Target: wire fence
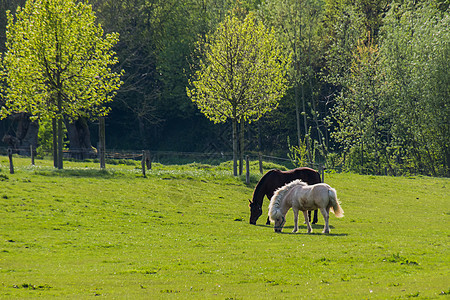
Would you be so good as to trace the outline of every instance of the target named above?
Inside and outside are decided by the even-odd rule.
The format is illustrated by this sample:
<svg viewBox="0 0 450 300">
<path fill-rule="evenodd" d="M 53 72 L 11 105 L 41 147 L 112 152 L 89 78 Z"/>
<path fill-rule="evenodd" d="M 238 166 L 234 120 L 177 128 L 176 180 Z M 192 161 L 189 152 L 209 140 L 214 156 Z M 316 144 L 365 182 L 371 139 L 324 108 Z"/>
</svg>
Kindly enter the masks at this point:
<svg viewBox="0 0 450 300">
<path fill-rule="evenodd" d="M 144 164 L 159 163 L 165 165 L 180 165 L 193 163 L 197 163 L 211 165 L 219 165 L 233 160 L 233 153 L 229 152 L 191 152 L 169 151 L 154 151 L 109 149 L 104 152 L 108 164 L 136 164 L 136 162 L 145 160 Z M 298 164 L 286 156 L 255 152 L 247 152 L 244 157 L 248 156 L 250 161 L 259 161 L 260 164 L 265 163 L 265 169 L 279 166 L 283 166 L 287 169 L 297 168 Z M 84 161 L 88 160 L 96 162 L 100 160 L 100 155 L 95 148 L 90 149 L 64 149 L 63 154 L 63 160 L 75 160 Z M 36 150 L 30 147 L 9 148 L 5 147 L 0 147 L 0 155 L 7 156 L 10 154 L 16 154 L 31 157 L 33 162 L 34 157 L 41 158 L 45 157 L 49 158 L 53 157 L 53 153 L 40 151 L 38 156 Z M 315 169 L 324 174 L 324 171 L 329 172 L 340 172 L 348 170 L 342 165 L 325 166 L 324 164 L 316 163 L 305 163 L 301 165 Z M 378 171 L 376 175 L 385 175 L 396 176 L 421 174 L 413 169 L 398 168 L 392 169 L 384 168 L 384 170 Z M 361 167 L 360 174 L 374 174 L 368 169 L 365 173 Z M 242 165 L 245 170 L 245 160 Z"/>
<path fill-rule="evenodd" d="M 147 151 L 149 158 L 153 163 L 170 164 L 182 164 L 197 163 L 213 165 L 218 165 L 233 160 L 233 153 L 229 152 L 191 152 L 169 151 Z M 126 162 L 127 160 L 134 161 L 141 161 L 145 155 L 143 150 L 134 150 L 108 149 L 105 152 L 105 158 L 110 163 L 114 163 Z M 95 149 L 65 149 L 63 152 L 63 158 L 66 160 L 96 160 L 100 159 L 100 153 Z M 248 156 L 251 161 L 261 160 L 284 166 L 291 169 L 294 165 L 289 158 L 255 152 L 245 153 L 244 158 Z M 30 147 L 20 147 L 12 149 L 5 147 L 0 147 L 0 155 L 8 155 L 8 150 L 11 150 L 13 154 L 17 154 L 21 156 L 33 156 L 41 158 L 46 157 L 53 157 L 53 152 L 44 152 L 36 153 L 36 150 Z"/>
<path fill-rule="evenodd" d="M 105 158 L 108 164 L 118 164 L 122 163 L 131 164 L 136 164 L 136 161 L 141 161 L 142 176 L 146 177 L 146 170 L 151 169 L 152 163 L 159 163 L 167 165 L 174 164 L 182 165 L 180 164 L 198 163 L 212 165 L 217 165 L 228 162 L 233 160 L 233 154 L 228 152 L 190 152 L 134 150 L 107 150 L 105 153 Z M 270 163 L 283 166 L 289 169 L 296 167 L 290 159 L 276 156 L 259 153 L 249 153 L 244 156 L 241 162 L 239 158 L 240 173 L 245 172 L 247 185 L 250 183 L 250 161 L 259 161 L 259 171 L 262 175 L 264 171 L 263 164 L 263 160 L 266 165 Z M 91 160 L 100 162 L 101 169 L 105 167 L 99 154 L 95 149 L 67 149 L 63 151 L 63 159 L 87 161 L 85 160 Z M 36 155 L 36 150 L 31 147 L 15 148 L 0 148 L 0 155 L 8 155 L 10 162 L 10 173 L 14 172 L 12 155 L 17 154 L 23 156 L 31 156 L 31 162 L 34 166 L 34 159 Z M 321 174 L 321 178 L 324 179 L 324 167 L 320 165 L 316 165 L 316 168 Z M 52 156 L 52 153 L 40 153 L 40 156 Z M 309 167 L 315 167 L 315 165 L 310 164 Z M 274 168 L 269 164 L 270 168 Z"/>
</svg>

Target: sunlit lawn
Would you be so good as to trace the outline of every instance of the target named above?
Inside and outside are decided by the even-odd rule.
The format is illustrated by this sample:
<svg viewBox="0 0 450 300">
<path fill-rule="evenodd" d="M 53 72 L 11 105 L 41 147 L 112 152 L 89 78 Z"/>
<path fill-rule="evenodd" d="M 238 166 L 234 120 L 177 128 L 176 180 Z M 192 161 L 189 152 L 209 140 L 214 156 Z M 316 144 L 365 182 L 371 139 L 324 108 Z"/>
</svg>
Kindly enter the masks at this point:
<svg viewBox="0 0 450 300">
<path fill-rule="evenodd" d="M 16 174 L 9 174 L 7 157 L 0 157 L 0 298 L 51 297 L 87 298 L 92 297 L 157 299 L 161 298 L 274 299 L 296 298 L 307 299 L 345 299 L 446 298 L 450 293 L 450 195 L 449 190 L 450 180 L 424 177 L 379 177 L 348 174 L 326 174 L 325 181 L 336 188 L 345 213 L 344 219 L 330 217 L 331 235 L 322 234 L 323 220 L 321 216 L 313 234 L 306 234 L 306 227 L 302 225 L 298 234 L 289 234 L 293 227 L 293 216 L 289 211 L 284 234 L 275 234 L 272 227 L 264 225 L 268 202 L 264 203 L 264 213 L 256 227 L 248 224 L 249 211 L 248 204 L 255 182 L 249 188 L 239 179 L 232 176 L 228 165 L 212 166 L 196 164 L 181 166 L 165 166 L 156 164 L 144 179 L 137 163 L 133 165 L 107 165 L 107 171 L 100 171 L 97 164 L 84 162 L 65 162 L 65 171 L 53 170 L 51 161 L 37 160 L 35 166 L 30 166 L 29 159 L 15 158 Z M 255 166 L 254 179 L 258 177 Z"/>
</svg>

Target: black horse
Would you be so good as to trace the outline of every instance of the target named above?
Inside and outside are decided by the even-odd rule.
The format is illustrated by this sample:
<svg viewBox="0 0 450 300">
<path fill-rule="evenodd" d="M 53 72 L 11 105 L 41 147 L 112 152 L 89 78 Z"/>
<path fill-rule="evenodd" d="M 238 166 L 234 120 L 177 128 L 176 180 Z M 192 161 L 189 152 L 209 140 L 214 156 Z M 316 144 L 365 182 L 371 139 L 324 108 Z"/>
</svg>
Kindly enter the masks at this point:
<svg viewBox="0 0 450 300">
<path fill-rule="evenodd" d="M 269 201 L 277 189 L 294 180 L 300 179 L 310 185 L 314 184 L 321 183 L 321 179 L 319 173 L 315 170 L 306 167 L 302 167 L 287 171 L 273 170 L 268 171 L 260 180 L 256 186 L 253 194 L 253 198 L 250 202 L 250 209 L 251 213 L 250 218 L 250 224 L 255 224 L 258 219 L 262 214 L 262 207 L 264 196 L 268 196 Z M 318 222 L 317 213 L 317 209 L 314 212 L 314 218 L 311 224 L 314 224 Z M 271 225 L 268 217 L 266 225 Z M 311 212 L 309 212 L 309 218 L 311 221 Z"/>
</svg>

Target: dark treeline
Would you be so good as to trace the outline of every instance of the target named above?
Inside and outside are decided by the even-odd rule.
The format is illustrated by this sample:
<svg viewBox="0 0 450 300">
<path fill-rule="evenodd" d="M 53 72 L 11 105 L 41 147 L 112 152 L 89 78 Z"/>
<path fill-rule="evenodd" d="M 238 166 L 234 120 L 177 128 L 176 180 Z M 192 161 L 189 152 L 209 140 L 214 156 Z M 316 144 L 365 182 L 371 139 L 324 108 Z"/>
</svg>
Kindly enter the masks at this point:
<svg viewBox="0 0 450 300">
<path fill-rule="evenodd" d="M 243 14 L 252 10 L 266 26 L 274 28 L 287 53 L 292 53 L 293 62 L 290 74 L 290 88 L 277 109 L 245 128 L 246 150 L 263 152 L 285 157 L 287 153 L 300 164 L 310 161 L 364 173 L 389 174 L 418 173 L 439 176 L 449 176 L 450 165 L 449 40 L 449 2 L 445 0 L 402 1 L 378 0 L 175 0 L 90 0 L 99 22 L 106 32 L 119 32 L 120 40 L 115 49 L 119 59 L 118 69 L 124 69 L 123 84 L 111 105 L 112 110 L 106 120 L 106 143 L 108 149 L 140 149 L 203 152 L 231 152 L 231 124 L 216 125 L 207 120 L 186 95 L 186 87 L 195 64 L 192 54 L 195 48 L 195 43 L 206 34 L 211 33 L 230 11 L 237 10 Z M 24 5 L 25 0 L 0 0 L 0 53 L 5 51 L 6 10 L 15 11 L 16 7 Z M 0 135 L 26 136 L 22 131 L 31 126 L 19 126 L 18 117 L 0 121 Z M 78 129 L 89 126 L 91 143 L 97 146 L 97 124 L 89 121 L 79 121 Z M 50 139 L 42 129 L 39 137 L 41 144 Z"/>
</svg>

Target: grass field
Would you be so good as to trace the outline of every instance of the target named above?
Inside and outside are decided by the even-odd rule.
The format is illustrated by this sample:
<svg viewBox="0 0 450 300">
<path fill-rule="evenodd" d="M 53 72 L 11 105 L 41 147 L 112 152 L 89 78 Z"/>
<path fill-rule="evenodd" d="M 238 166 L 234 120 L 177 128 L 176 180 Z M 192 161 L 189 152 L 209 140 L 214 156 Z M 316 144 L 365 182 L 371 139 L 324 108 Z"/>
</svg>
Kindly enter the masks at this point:
<svg viewBox="0 0 450 300">
<path fill-rule="evenodd" d="M 39 160 L 31 167 L 28 159 L 15 158 L 16 174 L 9 174 L 7 157 L 0 157 L 0 298 L 70 298 L 83 299 L 97 296 L 113 299 L 290 299 L 450 299 L 450 180 L 425 177 L 380 177 L 349 174 L 326 174 L 325 181 L 337 190 L 345 215 L 342 220 L 330 215 L 331 235 L 322 234 L 323 219 L 320 215 L 313 234 L 307 234 L 303 223 L 298 234 L 289 234 L 293 227 L 293 214 L 289 212 L 283 234 L 275 234 L 272 227 L 264 225 L 269 201 L 264 203 L 264 213 L 256 226 L 248 224 L 249 213 L 248 204 L 257 176 L 256 167 L 252 186 L 246 186 L 241 179 L 232 177 L 229 165 L 211 166 L 196 164 L 181 166 L 155 165 L 145 179 L 134 165 L 107 165 L 107 171 L 99 171 L 97 164 L 66 162 L 64 171 L 53 170 L 50 161 Z"/>
</svg>

